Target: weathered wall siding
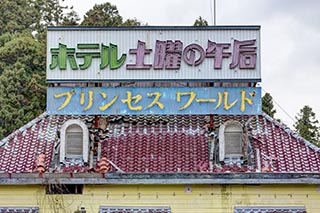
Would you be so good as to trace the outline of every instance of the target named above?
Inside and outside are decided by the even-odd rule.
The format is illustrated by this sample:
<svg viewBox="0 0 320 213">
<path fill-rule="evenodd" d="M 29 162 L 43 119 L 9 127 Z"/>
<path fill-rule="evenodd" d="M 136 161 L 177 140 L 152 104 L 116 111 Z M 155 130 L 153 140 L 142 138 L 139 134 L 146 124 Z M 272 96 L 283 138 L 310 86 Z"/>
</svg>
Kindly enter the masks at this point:
<svg viewBox="0 0 320 213">
<path fill-rule="evenodd" d="M 19 207 L 34 206 L 38 206 L 38 195 L 44 195 L 43 187 L 38 186 L 34 185 L 22 185 L 18 186 L 6 185 L 1 185 L 0 188 L 0 206 L 12 206 Z"/>
<path fill-rule="evenodd" d="M 173 213 L 233 213 L 234 206 L 305 206 L 308 213 L 320 213 L 320 207 L 319 203 L 320 195 L 317 191 L 315 185 L 211 185 L 192 185 L 192 193 L 185 193 L 183 185 L 130 185 L 126 186 L 114 185 L 89 185 L 84 187 L 84 193 L 81 195 L 45 195 L 44 187 L 36 186 L 0 186 L 0 206 L 39 206 L 41 212 L 72 212 L 82 206 L 86 208 L 87 212 L 98 212 L 100 206 L 170 206 Z"/>
</svg>

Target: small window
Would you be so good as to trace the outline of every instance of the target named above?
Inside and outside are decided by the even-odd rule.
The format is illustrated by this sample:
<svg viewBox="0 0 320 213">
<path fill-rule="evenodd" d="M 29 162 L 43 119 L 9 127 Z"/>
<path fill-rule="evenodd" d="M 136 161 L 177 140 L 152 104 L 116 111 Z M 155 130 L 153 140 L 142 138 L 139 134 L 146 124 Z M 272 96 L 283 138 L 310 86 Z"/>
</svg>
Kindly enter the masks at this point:
<svg viewBox="0 0 320 213">
<path fill-rule="evenodd" d="M 269 207 L 235 207 L 234 212 L 235 213 L 258 213 L 262 212 L 269 213 L 306 213 L 306 211 L 305 207 L 301 206 L 299 206 L 293 207 L 295 206 L 289 207 L 285 207 L 281 206 L 277 207 L 271 207 L 267 206 Z"/>
<path fill-rule="evenodd" d="M 130 207 L 112 206 L 101 206 L 100 209 L 99 213 L 152 213 L 171 213 L 171 211 L 170 207 L 161 207 L 163 206 L 156 207 L 158 206 L 152 207 L 144 207 L 138 206 Z"/>
<path fill-rule="evenodd" d="M 83 192 L 83 185 L 81 184 L 51 184 L 46 186 L 46 194 L 82 194 Z"/>
<path fill-rule="evenodd" d="M 88 129 L 85 123 L 84 123 L 80 120 L 72 119 L 67 121 L 61 126 L 61 130 L 60 135 L 61 135 L 60 146 L 60 162 L 64 162 L 67 160 L 77 158 L 75 159 L 80 159 L 84 162 L 88 162 L 89 148 L 89 136 Z"/>
<path fill-rule="evenodd" d="M 8 213 L 12 212 L 23 213 L 37 213 L 39 212 L 39 208 L 37 207 L 0 207 L 0 211 L 1 213 L 3 212 Z"/>
<path fill-rule="evenodd" d="M 68 127 L 66 131 L 66 144 L 65 142 L 66 150 L 66 157 L 69 158 L 78 158 L 82 157 L 83 151 L 83 133 L 82 129 L 79 125 L 73 124 Z"/>
<path fill-rule="evenodd" d="M 239 160 L 243 155 L 243 145 L 242 141 L 243 133 L 241 124 L 238 121 L 230 120 L 221 125 L 219 129 L 219 160 L 221 161 L 225 161 L 226 159 L 231 160 Z"/>
<path fill-rule="evenodd" d="M 242 154 L 242 128 L 235 124 L 230 124 L 228 125 L 227 125 L 224 132 L 225 148 L 225 156 L 228 157 L 237 156 L 241 156 Z"/>
</svg>

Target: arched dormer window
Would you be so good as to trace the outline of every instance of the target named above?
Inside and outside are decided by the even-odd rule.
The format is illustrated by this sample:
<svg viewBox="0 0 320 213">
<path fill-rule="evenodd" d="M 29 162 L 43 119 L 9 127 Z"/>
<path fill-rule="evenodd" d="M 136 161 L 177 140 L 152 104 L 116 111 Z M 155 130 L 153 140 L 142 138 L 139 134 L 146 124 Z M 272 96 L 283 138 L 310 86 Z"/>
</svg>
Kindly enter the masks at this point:
<svg viewBox="0 0 320 213">
<path fill-rule="evenodd" d="M 67 159 L 80 159 L 82 158 L 84 162 L 88 162 L 88 139 L 89 141 L 88 135 L 88 131 L 87 127 L 82 121 L 74 119 L 72 119 L 64 123 L 61 127 L 61 133 L 60 154 L 60 162 L 64 162 L 66 158 Z"/>
<path fill-rule="evenodd" d="M 240 158 L 243 156 L 242 145 L 243 147 L 242 140 L 243 130 L 241 125 L 239 122 L 235 121 L 228 121 L 219 127 L 219 160 L 222 161 L 226 159 L 227 158 L 232 159 L 236 158 Z"/>
<path fill-rule="evenodd" d="M 82 128 L 78 125 L 77 124 L 73 124 L 69 126 L 68 126 L 66 130 L 65 145 L 65 156 L 68 158 L 81 158 L 83 153 L 83 132 Z"/>
</svg>

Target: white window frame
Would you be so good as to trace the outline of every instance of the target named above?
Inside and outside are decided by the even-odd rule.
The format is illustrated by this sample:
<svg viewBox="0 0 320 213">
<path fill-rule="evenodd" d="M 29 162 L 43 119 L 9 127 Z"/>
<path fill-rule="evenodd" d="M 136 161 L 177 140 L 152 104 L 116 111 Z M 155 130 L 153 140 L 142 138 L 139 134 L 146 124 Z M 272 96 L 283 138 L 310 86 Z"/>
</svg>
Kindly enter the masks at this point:
<svg viewBox="0 0 320 213">
<path fill-rule="evenodd" d="M 88 148 L 89 142 L 89 136 L 88 129 L 85 123 L 80 120 L 74 119 L 73 119 L 66 121 L 61 127 L 60 133 L 61 137 L 60 146 L 60 162 L 65 162 L 66 154 L 66 140 L 67 128 L 71 126 L 72 125 L 78 125 L 82 130 L 82 137 L 83 147 L 82 152 L 83 150 L 82 157 L 84 162 L 88 162 L 88 156 L 89 146 Z"/>
<path fill-rule="evenodd" d="M 242 133 L 240 134 L 243 134 L 243 130 L 242 126 L 240 122 L 233 120 L 229 120 L 231 121 L 226 121 L 225 123 L 220 126 L 219 131 L 219 161 L 224 161 L 226 157 L 225 150 L 225 142 L 226 144 L 225 137 L 225 131 L 226 127 L 230 125 L 234 125 L 238 126 L 241 130 Z M 231 156 L 240 158 L 239 157 L 243 156 L 243 152 L 241 155 L 233 155 Z M 240 146 L 242 146 L 242 142 L 240 142 Z"/>
</svg>

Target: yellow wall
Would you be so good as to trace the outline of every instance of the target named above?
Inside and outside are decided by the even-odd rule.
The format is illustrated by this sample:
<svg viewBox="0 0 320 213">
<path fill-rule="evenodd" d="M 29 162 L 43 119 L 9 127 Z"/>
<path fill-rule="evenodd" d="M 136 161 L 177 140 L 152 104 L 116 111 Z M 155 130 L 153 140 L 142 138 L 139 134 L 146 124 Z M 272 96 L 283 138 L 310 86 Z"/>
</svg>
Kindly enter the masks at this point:
<svg viewBox="0 0 320 213">
<path fill-rule="evenodd" d="M 46 195 L 44 187 L 40 186 L 2 186 L 0 188 L 0 206 L 14 206 L 18 207 L 33 206 L 38 206 L 41 213 L 54 212 L 72 212 L 81 206 L 85 207 L 88 213 L 94 212 L 97 213 L 100 206 L 170 206 L 173 213 L 233 213 L 234 206 L 305 206 L 308 213 L 320 213 L 320 186 L 312 185 L 192 185 L 192 193 L 185 193 L 185 185 L 130 185 L 126 186 L 114 185 L 85 185 L 84 190 L 82 195 Z"/>
</svg>

